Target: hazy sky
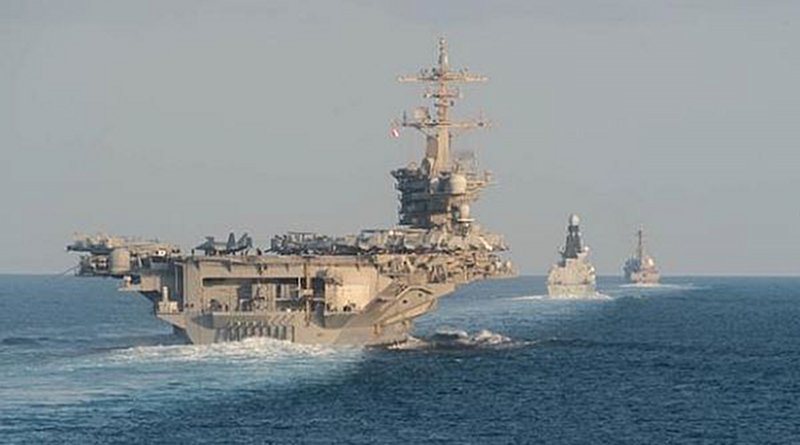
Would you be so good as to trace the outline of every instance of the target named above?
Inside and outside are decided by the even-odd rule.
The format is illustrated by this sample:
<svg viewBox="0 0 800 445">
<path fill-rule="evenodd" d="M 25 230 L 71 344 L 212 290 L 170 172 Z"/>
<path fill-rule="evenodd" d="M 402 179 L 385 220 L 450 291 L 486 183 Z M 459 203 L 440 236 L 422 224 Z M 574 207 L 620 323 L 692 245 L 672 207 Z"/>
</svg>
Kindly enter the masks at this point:
<svg viewBox="0 0 800 445">
<path fill-rule="evenodd" d="M 579 212 L 593 262 L 601 274 L 616 274 L 633 247 L 634 230 L 641 223 L 649 229 L 650 245 L 665 274 L 797 274 L 800 270 L 800 85 L 800 1 L 677 0 L 317 2 L 213 1 L 1 1 L 0 13 L 0 272 L 56 272 L 70 267 L 76 259 L 62 251 L 75 231 L 106 232 L 172 240 L 189 249 L 211 233 L 224 238 L 229 230 L 248 230 L 259 244 L 286 230 L 314 230 L 337 234 L 395 224 L 397 205 L 390 170 L 422 156 L 422 138 L 408 130 L 397 140 L 388 138 L 389 121 L 422 102 L 419 85 L 398 85 L 395 76 L 433 65 L 437 36 L 449 39 L 452 63 L 490 76 L 488 84 L 468 88 L 454 112 L 461 117 L 485 113 L 494 127 L 455 140 L 457 149 L 476 150 L 483 166 L 493 171 L 497 180 L 473 210 L 486 227 L 506 235 L 521 273 L 543 274 L 556 258 L 569 212 Z"/>
</svg>

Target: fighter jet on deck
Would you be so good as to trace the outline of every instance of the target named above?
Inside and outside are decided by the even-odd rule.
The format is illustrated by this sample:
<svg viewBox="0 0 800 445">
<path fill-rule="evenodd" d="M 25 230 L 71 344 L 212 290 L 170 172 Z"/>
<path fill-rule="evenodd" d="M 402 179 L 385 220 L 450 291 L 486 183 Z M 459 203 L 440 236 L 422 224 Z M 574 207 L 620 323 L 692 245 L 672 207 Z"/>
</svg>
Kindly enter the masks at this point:
<svg viewBox="0 0 800 445">
<path fill-rule="evenodd" d="M 213 236 L 207 236 L 206 241 L 195 248 L 196 249 L 204 252 L 206 256 L 221 255 L 228 255 L 243 251 L 253 246 L 252 238 L 246 233 L 237 241 L 233 232 L 230 232 L 227 242 L 217 242 Z"/>
</svg>

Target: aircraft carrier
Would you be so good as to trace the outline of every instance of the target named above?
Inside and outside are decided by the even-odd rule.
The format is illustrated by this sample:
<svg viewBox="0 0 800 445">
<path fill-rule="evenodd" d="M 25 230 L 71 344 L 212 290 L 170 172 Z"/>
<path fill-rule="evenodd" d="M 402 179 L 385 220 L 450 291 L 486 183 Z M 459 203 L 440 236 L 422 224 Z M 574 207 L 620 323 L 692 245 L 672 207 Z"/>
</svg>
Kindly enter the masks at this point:
<svg viewBox="0 0 800 445">
<path fill-rule="evenodd" d="M 502 256 L 507 247 L 501 236 L 482 229 L 473 217 L 470 206 L 491 182 L 491 174 L 478 170 L 476 164 L 451 155 L 451 140 L 462 132 L 488 125 L 484 120 L 452 121 L 449 110 L 462 95 L 456 84 L 483 82 L 488 79 L 464 69 L 451 69 L 445 39 L 438 44 L 438 60 L 435 66 L 398 79 L 402 82 L 419 82 L 428 85 L 423 97 L 431 99 L 433 107 L 421 107 L 397 121 L 392 133 L 399 136 L 399 128 L 415 129 L 423 135 L 425 143 L 423 159 L 392 171 L 399 194 L 399 225 L 393 228 L 363 231 L 355 235 L 337 237 L 297 231 L 273 237 L 269 246 L 255 248 L 249 235 L 219 243 L 210 237 L 188 254 L 171 243 L 138 241 L 122 237 L 98 236 L 78 237 L 66 250 L 81 253 L 77 275 L 121 279 L 121 290 L 139 292 L 152 302 L 156 317 L 165 321 L 189 341 L 200 344 L 240 340 L 250 337 L 268 337 L 309 344 L 383 345 L 406 341 L 415 319 L 435 309 L 438 299 L 464 284 L 476 280 L 513 275 L 512 265 Z"/>
</svg>

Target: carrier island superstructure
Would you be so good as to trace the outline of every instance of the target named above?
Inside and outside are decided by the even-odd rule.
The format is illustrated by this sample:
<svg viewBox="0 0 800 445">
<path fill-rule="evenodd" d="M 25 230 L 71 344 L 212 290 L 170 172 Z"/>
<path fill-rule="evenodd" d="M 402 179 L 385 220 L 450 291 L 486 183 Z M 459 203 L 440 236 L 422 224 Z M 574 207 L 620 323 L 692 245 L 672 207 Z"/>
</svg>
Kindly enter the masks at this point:
<svg viewBox="0 0 800 445">
<path fill-rule="evenodd" d="M 356 235 L 337 237 L 295 231 L 272 238 L 270 245 L 255 249 L 247 235 L 238 243 L 232 235 L 227 243 L 216 242 L 211 238 L 197 248 L 206 254 L 185 253 L 170 243 L 138 241 L 120 237 L 94 236 L 77 238 L 66 250 L 82 253 L 77 275 L 120 278 L 122 290 L 139 292 L 152 302 L 156 316 L 172 325 L 175 331 L 194 343 L 234 341 L 250 337 L 269 337 L 302 343 L 319 344 L 380 345 L 406 341 L 415 319 L 434 309 L 439 298 L 474 280 L 513 275 L 511 264 L 501 256 L 508 249 L 501 236 L 483 230 L 471 215 L 470 206 L 491 180 L 489 173 L 478 171 L 474 163 L 460 161 L 451 155 L 451 139 L 462 131 L 485 126 L 483 120 L 452 121 L 449 110 L 462 95 L 456 84 L 486 81 L 485 77 L 450 68 L 446 41 L 439 40 L 437 65 L 398 79 L 402 82 L 420 82 L 429 85 L 423 97 L 433 101 L 433 110 L 423 106 L 396 124 L 420 131 L 426 140 L 423 160 L 392 171 L 399 194 L 399 226 L 389 229 L 365 230 Z"/>
</svg>

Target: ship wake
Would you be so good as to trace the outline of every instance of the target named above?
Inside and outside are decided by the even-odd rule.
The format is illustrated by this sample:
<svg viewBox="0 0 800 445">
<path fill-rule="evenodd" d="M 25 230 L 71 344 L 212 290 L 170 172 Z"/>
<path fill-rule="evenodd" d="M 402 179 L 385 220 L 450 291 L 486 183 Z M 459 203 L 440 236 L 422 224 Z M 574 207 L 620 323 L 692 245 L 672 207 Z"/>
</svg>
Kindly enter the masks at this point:
<svg viewBox="0 0 800 445">
<path fill-rule="evenodd" d="M 549 298 L 549 296 L 547 295 L 523 295 L 525 296 L 519 296 L 507 298 L 510 300 L 513 301 L 534 301 L 543 300 Z"/>
<path fill-rule="evenodd" d="M 318 345 L 308 345 L 267 338 L 250 338 L 241 341 L 198 345 L 187 344 L 175 345 L 140 346 L 114 351 L 107 360 L 111 363 L 140 362 L 193 362 L 200 361 L 208 363 L 219 362 L 261 362 L 288 359 L 317 358 L 334 357 L 344 355 L 357 355 L 361 348 L 349 347 L 337 347 Z"/>
<path fill-rule="evenodd" d="M 484 349 L 497 349 L 521 346 L 524 342 L 517 341 L 511 338 L 489 330 L 483 329 L 471 334 L 464 330 L 454 329 L 440 329 L 430 336 L 419 338 L 415 337 L 411 337 L 405 342 L 390 347 L 390 349 L 401 350 L 461 350 Z"/>
<path fill-rule="evenodd" d="M 627 284 L 623 284 L 618 287 L 628 289 L 642 289 L 665 290 L 696 290 L 702 288 L 690 283 L 684 284 L 675 284 L 653 283 L 647 283 L 643 284 L 635 283 L 631 283 Z"/>
<path fill-rule="evenodd" d="M 594 292 L 596 293 L 585 295 L 561 295 L 549 296 L 548 298 L 552 300 L 563 300 L 567 301 L 582 300 L 598 300 L 602 301 L 607 300 L 611 300 L 612 298 L 610 295 L 599 292 Z"/>
</svg>

